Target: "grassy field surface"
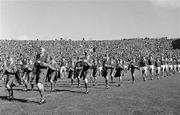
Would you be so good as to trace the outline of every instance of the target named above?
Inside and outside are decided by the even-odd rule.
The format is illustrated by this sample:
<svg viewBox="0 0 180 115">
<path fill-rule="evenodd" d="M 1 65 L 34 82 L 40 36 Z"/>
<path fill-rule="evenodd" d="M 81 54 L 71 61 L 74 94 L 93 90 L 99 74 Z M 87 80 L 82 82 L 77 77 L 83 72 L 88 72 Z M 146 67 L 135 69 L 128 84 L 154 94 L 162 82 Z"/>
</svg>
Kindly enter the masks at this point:
<svg viewBox="0 0 180 115">
<path fill-rule="evenodd" d="M 50 114 L 57 115 L 61 114 L 64 115 L 124 115 L 180 115 L 180 74 L 176 74 L 171 76 L 166 77 L 162 77 L 159 79 L 154 78 L 153 80 L 149 80 L 149 79 L 145 82 L 140 78 L 138 73 L 136 73 L 136 80 L 135 84 L 131 84 L 130 78 L 129 74 L 125 74 L 123 78 L 123 85 L 118 88 L 116 83 L 110 83 L 110 88 L 106 90 L 104 83 L 104 79 L 98 76 L 97 85 L 93 87 L 90 82 L 88 86 L 89 88 L 89 93 L 87 94 L 84 93 L 83 81 L 80 88 L 77 88 L 77 82 L 72 87 L 70 84 L 70 80 L 66 79 L 59 80 L 56 87 L 56 91 L 50 93 L 50 88 L 48 84 L 45 86 L 46 92 L 46 98 L 47 100 L 45 104 L 41 105 L 38 104 L 40 97 L 36 88 L 35 91 L 28 91 L 26 92 L 22 90 L 24 86 L 19 86 L 15 87 L 15 93 L 14 91 L 15 100 L 10 102 L 6 98 L 7 92 L 4 87 L 0 87 L 0 115 L 52 115 Z M 115 79 L 117 83 L 118 79 Z"/>
</svg>

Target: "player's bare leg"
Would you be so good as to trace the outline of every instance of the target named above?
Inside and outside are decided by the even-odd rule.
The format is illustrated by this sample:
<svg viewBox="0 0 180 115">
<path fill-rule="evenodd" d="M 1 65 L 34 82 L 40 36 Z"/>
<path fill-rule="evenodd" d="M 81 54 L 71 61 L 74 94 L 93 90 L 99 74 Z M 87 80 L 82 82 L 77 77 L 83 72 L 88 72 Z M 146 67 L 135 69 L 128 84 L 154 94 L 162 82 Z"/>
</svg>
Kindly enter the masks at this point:
<svg viewBox="0 0 180 115">
<path fill-rule="evenodd" d="M 42 83 L 38 83 L 37 85 L 41 98 L 40 102 L 38 103 L 41 104 L 42 104 L 46 102 L 44 95 L 44 85 Z"/>
<path fill-rule="evenodd" d="M 86 77 L 84 80 L 85 88 L 86 92 L 85 90 L 86 95 L 88 93 L 88 89 L 87 85 L 88 81 Z"/>
</svg>

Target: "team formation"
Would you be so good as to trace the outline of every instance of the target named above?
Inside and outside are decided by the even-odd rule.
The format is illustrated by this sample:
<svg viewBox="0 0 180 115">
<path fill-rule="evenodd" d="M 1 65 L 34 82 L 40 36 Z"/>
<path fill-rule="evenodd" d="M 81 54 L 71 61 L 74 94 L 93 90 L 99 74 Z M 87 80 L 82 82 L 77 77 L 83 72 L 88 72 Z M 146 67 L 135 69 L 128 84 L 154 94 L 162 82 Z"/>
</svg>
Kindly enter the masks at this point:
<svg viewBox="0 0 180 115">
<path fill-rule="evenodd" d="M 109 88 L 109 84 L 114 82 L 114 78 L 118 78 L 118 82 L 117 86 L 122 86 L 123 77 L 125 72 L 130 72 L 132 79 L 132 84 L 134 84 L 136 76 L 135 75 L 135 71 L 141 71 L 141 77 L 145 82 L 149 76 L 150 80 L 158 79 L 161 77 L 166 77 L 176 73 L 180 73 L 180 58 L 176 56 L 165 56 L 161 55 L 155 56 L 151 55 L 143 56 L 132 56 L 129 60 L 125 60 L 118 55 L 110 55 L 107 53 L 100 58 L 99 59 L 98 54 L 94 48 L 88 50 L 83 52 L 83 54 L 76 57 L 70 57 L 69 59 L 63 58 L 59 61 L 56 61 L 53 57 L 49 55 L 48 51 L 44 47 L 39 47 L 40 51 L 35 54 L 34 59 L 28 59 L 24 58 L 23 54 L 19 54 L 18 58 L 14 58 L 10 55 L 5 55 L 1 56 L 0 67 L 1 74 L 0 79 L 4 81 L 4 85 L 8 92 L 8 99 L 13 101 L 14 97 L 13 92 L 13 86 L 24 85 L 24 90 L 27 91 L 29 86 L 31 86 L 31 90 L 33 90 L 35 84 L 37 86 L 41 99 L 38 104 L 42 104 L 46 102 L 44 90 L 44 86 L 46 82 L 49 82 L 51 86 L 51 91 L 55 90 L 57 80 L 62 77 L 65 78 L 70 79 L 72 85 L 76 79 L 79 87 L 81 78 L 84 82 L 85 89 L 85 93 L 88 93 L 88 80 L 92 80 L 93 86 L 97 85 L 96 80 L 99 76 L 104 78 L 104 87 Z"/>
</svg>

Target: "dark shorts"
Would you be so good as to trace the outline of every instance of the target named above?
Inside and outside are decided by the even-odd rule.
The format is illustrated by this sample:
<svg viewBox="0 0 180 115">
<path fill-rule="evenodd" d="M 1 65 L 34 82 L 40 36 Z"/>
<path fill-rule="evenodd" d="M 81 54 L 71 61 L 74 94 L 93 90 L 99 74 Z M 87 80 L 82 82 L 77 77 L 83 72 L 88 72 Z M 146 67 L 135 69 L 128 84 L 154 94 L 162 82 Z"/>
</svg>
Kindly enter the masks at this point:
<svg viewBox="0 0 180 115">
<path fill-rule="evenodd" d="M 107 68 L 105 67 L 103 67 L 101 73 L 102 77 L 106 77 L 107 75 Z"/>
<path fill-rule="evenodd" d="M 82 75 L 83 71 L 82 69 L 78 69 L 76 70 L 75 70 L 74 74 L 74 78 L 82 78 L 83 74 Z"/>
<path fill-rule="evenodd" d="M 45 82 L 48 70 L 49 69 L 40 69 L 39 68 L 38 73 L 36 77 L 36 84 L 39 83 L 40 83 L 44 84 Z"/>
<path fill-rule="evenodd" d="M 121 73 L 123 69 L 121 67 L 117 67 L 116 70 L 114 77 L 120 77 L 121 75 Z"/>
<path fill-rule="evenodd" d="M 110 68 L 104 67 L 102 70 L 102 74 L 101 72 L 102 76 L 103 77 L 105 78 L 107 75 L 111 75 L 112 73 L 112 69 Z"/>
<path fill-rule="evenodd" d="M 92 76 L 95 77 L 96 77 L 97 70 L 97 66 L 92 66 Z"/>
<path fill-rule="evenodd" d="M 60 70 L 57 70 L 56 73 L 57 78 L 61 78 Z"/>
<path fill-rule="evenodd" d="M 72 78 L 73 74 L 73 70 L 71 69 L 69 69 L 69 71 L 68 78 Z"/>
<path fill-rule="evenodd" d="M 91 70 L 89 69 L 87 70 L 76 70 L 76 72 L 74 74 L 74 78 L 82 78 L 84 81 L 85 79 L 86 78 L 89 76 L 90 76 Z"/>
<path fill-rule="evenodd" d="M 51 70 L 49 69 L 47 73 L 47 76 L 49 83 L 52 79 L 52 81 L 56 81 L 57 79 L 57 72 L 53 70 Z"/>
</svg>

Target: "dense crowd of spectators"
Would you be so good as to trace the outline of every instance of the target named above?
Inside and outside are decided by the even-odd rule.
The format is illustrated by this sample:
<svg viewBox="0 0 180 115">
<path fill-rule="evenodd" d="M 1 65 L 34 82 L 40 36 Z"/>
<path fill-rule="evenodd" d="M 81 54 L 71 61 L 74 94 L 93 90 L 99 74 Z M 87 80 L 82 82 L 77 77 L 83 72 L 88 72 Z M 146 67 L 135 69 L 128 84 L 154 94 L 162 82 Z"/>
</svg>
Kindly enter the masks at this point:
<svg viewBox="0 0 180 115">
<path fill-rule="evenodd" d="M 125 60 L 135 56 L 145 56 L 152 55 L 156 56 L 160 55 L 169 56 L 179 56 L 179 50 L 173 50 L 172 45 L 172 43 L 173 39 L 162 38 L 156 39 L 144 38 L 140 38 L 138 39 L 132 39 L 112 40 L 104 40 L 100 41 L 92 40 L 87 40 L 89 41 L 83 40 L 76 41 L 70 40 L 62 40 L 64 39 L 56 40 L 50 40 L 44 41 L 46 40 L 26 40 L 22 41 L 12 40 L 0 40 L 0 55 L 10 55 L 14 57 L 15 58 L 19 56 L 19 54 L 21 54 L 26 58 L 30 58 L 30 59 L 34 58 L 35 54 L 39 51 L 39 47 L 41 46 L 45 48 L 49 53 L 51 56 L 57 60 L 61 59 L 63 57 L 67 59 L 69 58 L 78 56 L 83 54 L 83 52 L 93 48 L 95 49 L 99 57 L 101 57 L 105 54 L 108 53 L 110 56 L 117 55 Z"/>
</svg>

